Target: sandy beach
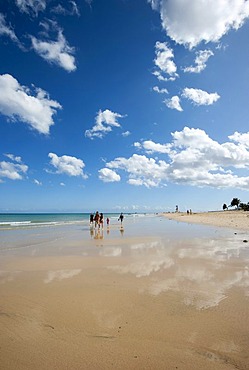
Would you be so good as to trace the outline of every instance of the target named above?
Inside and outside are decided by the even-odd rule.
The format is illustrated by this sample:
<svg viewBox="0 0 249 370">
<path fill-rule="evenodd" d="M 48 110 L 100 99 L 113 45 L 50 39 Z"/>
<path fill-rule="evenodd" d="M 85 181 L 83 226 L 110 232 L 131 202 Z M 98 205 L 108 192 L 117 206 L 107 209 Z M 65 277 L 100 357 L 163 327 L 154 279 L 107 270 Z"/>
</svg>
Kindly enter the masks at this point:
<svg viewBox="0 0 249 370">
<path fill-rule="evenodd" d="M 26 236 L 25 231 L 12 233 L 11 238 L 7 232 L 0 234 L 4 240 L 1 251 L 0 268 L 0 341 L 1 361 L 0 368 L 5 370 L 62 369 L 181 369 L 185 370 L 200 369 L 208 370 L 249 369 L 249 256 L 247 244 L 242 241 L 249 236 L 245 231 L 236 233 L 229 229 L 218 229 L 207 226 L 179 223 L 164 217 L 152 217 L 125 224 L 123 230 L 115 225 L 101 232 L 78 229 L 57 229 Z M 191 220 L 198 216 L 191 214 Z"/>
<path fill-rule="evenodd" d="M 232 210 L 230 211 L 219 211 L 196 213 L 188 214 L 185 212 L 168 213 L 164 213 L 163 216 L 169 219 L 182 222 L 195 223 L 206 225 L 210 225 L 220 227 L 224 227 L 234 229 L 249 230 L 249 212 L 241 210 Z"/>
</svg>

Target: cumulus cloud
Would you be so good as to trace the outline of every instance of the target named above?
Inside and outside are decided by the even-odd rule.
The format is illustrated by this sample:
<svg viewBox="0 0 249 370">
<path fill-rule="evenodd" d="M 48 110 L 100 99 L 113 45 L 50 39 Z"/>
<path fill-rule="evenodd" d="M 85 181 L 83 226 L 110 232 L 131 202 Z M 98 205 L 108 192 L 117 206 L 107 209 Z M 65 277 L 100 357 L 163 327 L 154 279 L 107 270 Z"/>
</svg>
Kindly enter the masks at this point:
<svg viewBox="0 0 249 370">
<path fill-rule="evenodd" d="M 119 170 L 124 170 L 129 173 L 129 178 L 128 183 L 135 185 L 144 185 L 147 187 L 155 187 L 159 185 L 161 181 L 161 174 L 165 171 L 168 166 L 165 162 L 161 161 L 156 162 L 153 158 L 147 158 L 146 156 L 134 154 L 133 156 L 127 159 L 120 157 L 106 164 L 107 168 Z"/>
<path fill-rule="evenodd" d="M 170 99 L 166 99 L 164 102 L 168 108 L 173 109 L 180 111 L 184 111 L 183 110 L 180 104 L 180 98 L 178 96 L 174 96 Z"/>
<path fill-rule="evenodd" d="M 56 174 L 65 174 L 69 176 L 80 176 L 84 178 L 85 179 L 89 177 L 85 174 L 84 174 L 83 170 L 85 166 L 83 160 L 76 158 L 76 157 L 64 155 L 60 157 L 58 156 L 54 153 L 49 153 L 47 157 L 51 158 L 50 164 L 56 169 Z"/>
<path fill-rule="evenodd" d="M 29 14 L 33 16 L 37 16 L 39 12 L 41 12 L 45 10 L 46 8 L 46 0 L 16 0 L 16 4 L 21 12 Z"/>
<path fill-rule="evenodd" d="M 197 105 L 211 105 L 219 99 L 221 97 L 216 93 L 209 93 L 200 89 L 188 88 L 184 88 L 186 89 L 183 89 L 182 97 L 189 99 Z"/>
<path fill-rule="evenodd" d="M 237 145 L 233 142 L 228 141 L 221 144 L 210 138 L 204 130 L 186 127 L 181 131 L 172 132 L 172 142 L 161 144 L 150 141 L 143 141 L 140 143 L 135 143 L 134 146 L 152 156 L 153 154 L 160 155 L 163 159 L 154 158 L 143 155 L 134 154 L 129 158 L 119 157 L 106 164 L 106 168 L 113 169 L 118 173 L 120 170 L 126 172 L 128 176 L 128 183 L 132 185 L 139 186 L 143 185 L 149 188 L 165 185 L 169 182 L 203 187 L 204 186 L 219 188 L 236 188 L 245 190 L 249 190 L 249 176 L 239 176 L 236 172 L 237 169 L 249 169 L 249 153 L 248 146 L 242 144 L 242 139 Z M 243 138 L 243 134 L 236 133 L 228 138 L 233 139 Z"/>
<path fill-rule="evenodd" d="M 108 168 L 104 168 L 100 170 L 99 171 L 99 179 L 103 181 L 104 182 L 119 182 L 121 178 L 120 177 L 116 172 Z"/>
<path fill-rule="evenodd" d="M 122 133 L 123 138 L 124 137 L 127 137 L 131 135 L 131 132 L 130 131 L 126 131 Z"/>
<path fill-rule="evenodd" d="M 11 162 L 2 161 L 1 163 L 0 161 L 0 179 L 3 178 L 7 178 L 11 180 L 19 180 L 23 179 L 23 175 L 25 175 L 28 170 L 28 166 L 24 164 L 15 163 Z"/>
<path fill-rule="evenodd" d="M 8 117 L 13 121 L 18 120 L 26 123 L 34 129 L 43 134 L 48 134 L 50 128 L 54 123 L 53 116 L 56 112 L 56 109 L 60 109 L 61 105 L 57 102 L 50 99 L 48 93 L 39 88 L 34 89 L 37 95 L 33 96 L 28 88 L 20 85 L 18 81 L 9 74 L 5 74 L 0 76 L 0 113 Z"/>
<path fill-rule="evenodd" d="M 34 49 L 37 53 L 39 55 L 48 62 L 55 64 L 61 67 L 69 72 L 76 70 L 75 59 L 73 55 L 74 51 L 74 48 L 69 46 L 63 34 L 61 28 L 58 31 L 58 37 L 57 41 L 46 41 L 40 40 L 33 36 L 31 36 L 32 45 Z"/>
<path fill-rule="evenodd" d="M 143 148 L 146 152 L 146 153 L 150 154 L 155 152 L 159 153 L 164 154 L 170 153 L 171 149 L 171 144 L 162 144 L 156 143 L 150 140 L 145 140 L 141 146 L 141 143 L 134 143 L 135 148 L 136 147 Z"/>
<path fill-rule="evenodd" d="M 245 133 L 243 133 L 235 132 L 234 134 L 229 136 L 229 139 L 242 145 L 248 148 L 249 148 L 249 132 Z"/>
<path fill-rule="evenodd" d="M 121 127 L 118 121 L 116 119 L 121 118 L 125 117 L 118 113 L 113 112 L 108 109 L 107 109 L 102 112 L 100 109 L 95 119 L 96 122 L 94 126 L 90 129 L 85 131 L 85 136 L 91 139 L 95 138 L 95 137 L 99 138 L 103 138 L 106 134 L 112 131 L 112 127 Z"/>
<path fill-rule="evenodd" d="M 184 68 L 184 72 L 196 73 L 200 73 L 202 71 L 206 68 L 207 64 L 206 64 L 209 58 L 214 55 L 212 51 L 210 50 L 201 50 L 197 52 L 196 53 L 195 66 L 192 66 Z"/>
<path fill-rule="evenodd" d="M 175 80 L 176 77 L 178 77 L 177 70 L 177 68 L 173 60 L 174 56 L 173 49 L 169 47 L 167 43 L 165 42 L 156 42 L 155 49 L 156 57 L 154 60 L 155 66 L 156 64 L 157 69 L 153 74 L 160 80 L 162 81 Z"/>
<path fill-rule="evenodd" d="M 231 29 L 237 29 L 241 27 L 249 15 L 249 4 L 247 0 L 231 0 L 227 1 L 221 0 L 209 0 L 205 1 L 193 0 L 162 0 L 160 1 L 150 0 L 153 9 L 158 9 L 160 13 L 163 27 L 169 37 L 177 43 L 185 46 L 191 49 L 203 41 L 207 43 L 210 42 L 217 42 Z"/>
<path fill-rule="evenodd" d="M 165 88 L 160 89 L 158 86 L 154 86 L 153 88 L 153 92 L 154 91 L 160 94 L 168 94 L 169 93 L 167 89 Z"/>
</svg>

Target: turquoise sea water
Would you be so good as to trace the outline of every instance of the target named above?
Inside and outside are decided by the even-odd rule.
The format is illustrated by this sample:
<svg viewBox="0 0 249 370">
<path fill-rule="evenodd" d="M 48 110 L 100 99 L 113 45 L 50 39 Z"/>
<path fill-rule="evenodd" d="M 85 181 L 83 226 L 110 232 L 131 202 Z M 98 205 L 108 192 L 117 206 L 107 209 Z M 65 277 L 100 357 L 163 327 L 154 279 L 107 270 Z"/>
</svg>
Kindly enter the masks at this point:
<svg viewBox="0 0 249 370">
<path fill-rule="evenodd" d="M 85 225 L 89 224 L 89 213 L 0 213 L 0 229 L 30 228 L 61 225 L 77 224 L 77 223 Z M 108 213 L 104 214 L 105 218 L 109 217 L 111 221 L 119 217 L 119 213 Z M 125 218 L 137 217 L 141 216 L 138 214 L 125 214 Z"/>
</svg>

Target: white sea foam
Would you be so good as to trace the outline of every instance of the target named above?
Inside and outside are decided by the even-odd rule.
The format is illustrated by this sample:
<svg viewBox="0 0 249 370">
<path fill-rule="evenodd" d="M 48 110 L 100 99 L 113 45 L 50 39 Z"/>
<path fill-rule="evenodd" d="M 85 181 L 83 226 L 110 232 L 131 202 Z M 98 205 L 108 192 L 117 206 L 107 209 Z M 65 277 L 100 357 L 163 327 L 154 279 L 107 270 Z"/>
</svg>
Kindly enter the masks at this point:
<svg viewBox="0 0 249 370">
<path fill-rule="evenodd" d="M 11 226 L 18 226 L 31 224 L 31 221 L 17 221 L 19 222 L 15 221 L 7 221 L 3 222 L 0 222 L 0 226 L 6 226 L 4 225 Z"/>
</svg>

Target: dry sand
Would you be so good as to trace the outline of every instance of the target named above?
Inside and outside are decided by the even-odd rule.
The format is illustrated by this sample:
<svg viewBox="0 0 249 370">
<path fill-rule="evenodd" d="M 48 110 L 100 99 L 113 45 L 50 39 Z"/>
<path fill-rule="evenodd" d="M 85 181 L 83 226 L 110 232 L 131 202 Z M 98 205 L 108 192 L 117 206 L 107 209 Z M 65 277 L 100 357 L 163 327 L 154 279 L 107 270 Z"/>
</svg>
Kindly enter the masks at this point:
<svg viewBox="0 0 249 370">
<path fill-rule="evenodd" d="M 201 245 L 199 240 L 184 242 L 167 243 L 159 238 L 133 238 L 109 240 L 104 239 L 100 241 L 92 239 L 87 242 L 95 253 L 87 254 L 82 243 L 82 254 L 77 256 L 73 255 L 39 256 L 4 256 L 0 265 L 0 369 L 5 370 L 40 370 L 55 369 L 62 370 L 101 369 L 155 369 L 210 370 L 249 369 L 249 330 L 248 259 L 238 257 L 245 252 L 245 243 L 238 242 L 235 234 L 229 242 L 220 240 L 211 241 L 207 240 Z"/>
<path fill-rule="evenodd" d="M 205 225 L 209 225 L 234 229 L 249 230 L 249 212 L 234 210 L 229 211 L 215 211 L 211 212 L 195 213 L 189 214 L 181 212 L 173 213 L 164 213 L 163 215 L 169 219 L 177 221 L 192 223 L 196 223 Z"/>
</svg>

